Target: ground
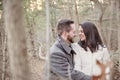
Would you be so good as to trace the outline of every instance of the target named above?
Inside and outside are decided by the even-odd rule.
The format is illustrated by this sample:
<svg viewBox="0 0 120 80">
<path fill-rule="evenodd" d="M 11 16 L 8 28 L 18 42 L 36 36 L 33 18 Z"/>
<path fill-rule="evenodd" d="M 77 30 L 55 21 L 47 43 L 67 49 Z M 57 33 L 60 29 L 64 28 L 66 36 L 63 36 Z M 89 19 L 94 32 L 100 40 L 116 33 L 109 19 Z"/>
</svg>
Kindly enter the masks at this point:
<svg viewBox="0 0 120 80">
<path fill-rule="evenodd" d="M 44 60 L 41 60 L 37 57 L 33 57 L 33 56 L 29 59 L 30 63 L 30 67 L 32 75 L 32 79 L 30 80 L 44 80 L 43 77 L 44 77 L 45 65 L 44 66 L 45 62 Z"/>
</svg>

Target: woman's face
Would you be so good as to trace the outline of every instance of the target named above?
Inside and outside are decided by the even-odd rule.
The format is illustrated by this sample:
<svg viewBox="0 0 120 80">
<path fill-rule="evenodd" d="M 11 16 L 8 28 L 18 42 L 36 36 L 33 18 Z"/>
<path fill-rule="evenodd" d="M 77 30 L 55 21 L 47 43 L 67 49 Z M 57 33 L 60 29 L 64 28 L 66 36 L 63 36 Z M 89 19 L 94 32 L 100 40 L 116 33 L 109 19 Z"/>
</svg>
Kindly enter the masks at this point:
<svg viewBox="0 0 120 80">
<path fill-rule="evenodd" d="M 81 41 L 85 41 L 86 40 L 86 36 L 85 35 L 82 27 L 80 25 L 79 30 L 79 36 Z"/>
</svg>

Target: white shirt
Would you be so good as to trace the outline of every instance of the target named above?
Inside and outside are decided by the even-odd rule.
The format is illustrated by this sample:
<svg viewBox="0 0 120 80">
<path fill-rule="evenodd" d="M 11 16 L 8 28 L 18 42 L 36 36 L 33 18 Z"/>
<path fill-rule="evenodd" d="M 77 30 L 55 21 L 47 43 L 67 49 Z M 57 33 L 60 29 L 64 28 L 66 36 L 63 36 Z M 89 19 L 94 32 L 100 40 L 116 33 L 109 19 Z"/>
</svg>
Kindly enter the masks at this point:
<svg viewBox="0 0 120 80">
<path fill-rule="evenodd" d="M 110 56 L 108 52 L 107 48 L 102 48 L 104 47 L 99 46 L 99 50 L 96 52 L 92 53 L 88 47 L 87 50 L 89 51 L 85 51 L 78 43 L 73 43 L 72 46 L 73 49 L 76 53 L 76 55 L 74 55 L 75 66 L 75 70 L 81 71 L 82 72 L 86 74 L 91 76 L 92 75 L 100 75 L 101 73 L 100 67 L 97 65 L 96 64 L 96 60 L 100 60 L 99 61 L 104 63 L 105 65 L 109 60 L 110 62 Z"/>
</svg>

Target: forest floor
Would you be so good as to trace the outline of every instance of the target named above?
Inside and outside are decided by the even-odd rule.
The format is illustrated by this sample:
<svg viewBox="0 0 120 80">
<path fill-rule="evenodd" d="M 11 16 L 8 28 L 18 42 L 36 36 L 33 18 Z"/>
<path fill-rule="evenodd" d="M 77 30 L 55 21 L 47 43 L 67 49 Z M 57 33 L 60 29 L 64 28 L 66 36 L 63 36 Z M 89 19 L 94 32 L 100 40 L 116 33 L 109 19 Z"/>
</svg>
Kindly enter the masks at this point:
<svg viewBox="0 0 120 80">
<path fill-rule="evenodd" d="M 43 77 L 44 77 L 45 69 L 45 64 L 44 66 L 45 62 L 44 60 L 40 60 L 38 57 L 34 56 L 33 56 L 30 58 L 29 59 L 30 63 L 29 61 L 30 65 L 29 63 L 31 72 L 32 75 L 31 76 L 32 79 L 30 80 L 44 80 Z"/>
<path fill-rule="evenodd" d="M 29 65 L 30 65 L 30 71 L 31 71 L 31 80 L 44 80 L 44 75 L 45 75 L 45 60 L 42 60 L 38 57 L 37 56 L 29 56 Z M 111 72 L 113 72 L 111 73 L 111 78 L 112 78 L 112 80 L 120 80 L 120 72 L 117 70 L 120 69 L 120 68 L 118 68 L 119 66 L 116 66 L 114 62 L 114 65 L 112 69 Z M 116 60 L 116 59 L 118 59 L 118 58 L 116 58 L 116 56 L 114 57 L 115 59 L 113 59 L 113 61 L 115 60 L 115 62 L 119 60 Z M 118 55 L 117 55 L 118 56 Z M 113 70 L 113 71 L 112 71 Z"/>
</svg>

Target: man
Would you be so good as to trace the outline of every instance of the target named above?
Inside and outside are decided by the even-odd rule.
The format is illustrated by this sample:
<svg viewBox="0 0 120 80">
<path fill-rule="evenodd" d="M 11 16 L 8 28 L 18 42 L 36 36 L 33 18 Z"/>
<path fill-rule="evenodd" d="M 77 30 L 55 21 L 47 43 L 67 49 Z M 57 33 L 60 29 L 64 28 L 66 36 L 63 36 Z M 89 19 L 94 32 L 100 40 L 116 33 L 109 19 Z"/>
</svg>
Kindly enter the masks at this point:
<svg viewBox="0 0 120 80">
<path fill-rule="evenodd" d="M 57 26 L 57 30 L 58 38 L 51 48 L 50 51 L 50 80 L 90 80 L 93 78 L 89 76 L 88 76 L 81 72 L 74 70 L 74 62 L 73 60 L 75 53 L 72 49 L 70 45 L 72 42 L 73 44 L 73 38 L 76 36 L 75 31 L 75 26 L 74 21 L 66 19 L 63 19 L 59 21 Z"/>
</svg>

